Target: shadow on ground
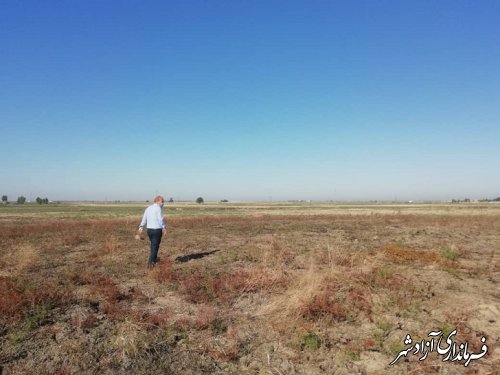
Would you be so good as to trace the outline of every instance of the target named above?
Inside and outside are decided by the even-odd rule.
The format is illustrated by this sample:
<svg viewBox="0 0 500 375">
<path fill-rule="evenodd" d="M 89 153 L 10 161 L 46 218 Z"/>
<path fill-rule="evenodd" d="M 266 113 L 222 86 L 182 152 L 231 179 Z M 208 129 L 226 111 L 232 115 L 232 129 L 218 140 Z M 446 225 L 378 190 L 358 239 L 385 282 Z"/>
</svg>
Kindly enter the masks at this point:
<svg viewBox="0 0 500 375">
<path fill-rule="evenodd" d="M 212 251 L 207 251 L 203 252 L 190 254 L 176 257 L 175 260 L 178 263 L 183 263 L 196 259 L 200 259 L 213 254 L 221 250 L 210 250 Z"/>
</svg>

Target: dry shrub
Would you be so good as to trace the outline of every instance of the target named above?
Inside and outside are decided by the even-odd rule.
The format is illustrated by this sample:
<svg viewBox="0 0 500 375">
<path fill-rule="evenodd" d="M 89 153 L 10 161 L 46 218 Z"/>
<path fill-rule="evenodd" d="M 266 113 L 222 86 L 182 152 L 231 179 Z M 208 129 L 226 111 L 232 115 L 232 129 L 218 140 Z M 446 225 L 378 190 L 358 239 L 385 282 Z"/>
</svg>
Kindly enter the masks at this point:
<svg viewBox="0 0 500 375">
<path fill-rule="evenodd" d="M 249 273 L 241 268 L 237 270 L 230 272 L 232 273 L 222 275 L 223 285 L 225 289 L 229 292 L 233 292 L 237 293 L 246 291 L 247 287 L 247 283 L 249 278 Z"/>
<path fill-rule="evenodd" d="M 207 303 L 216 300 L 223 302 L 228 302 L 244 292 L 247 286 L 248 272 L 243 270 L 237 270 L 230 273 L 220 272 L 214 275 L 206 274 L 193 274 L 182 277 L 179 281 L 181 290 L 190 302 L 199 303 Z"/>
<path fill-rule="evenodd" d="M 404 247 L 398 244 L 390 244 L 383 249 L 386 256 L 393 262 L 397 264 L 411 264 L 411 262 L 419 262 L 429 264 L 438 264 L 445 267 L 450 268 L 456 268 L 458 263 L 443 258 L 440 254 L 430 251 L 420 251 Z"/>
<path fill-rule="evenodd" d="M 56 280 L 50 279 L 45 282 L 39 285 L 35 289 L 28 291 L 28 297 L 31 305 L 44 304 L 52 308 L 60 306 L 63 306 L 72 302 L 72 290 L 61 286 Z"/>
<path fill-rule="evenodd" d="M 267 291 L 271 291 L 274 286 L 280 287 L 284 284 L 285 274 L 282 269 L 276 269 L 264 266 L 259 266 L 248 270 L 244 269 L 238 269 L 225 273 L 220 273 L 216 275 L 212 284 L 216 295 L 219 300 L 223 302 L 230 301 L 244 293 Z"/>
<path fill-rule="evenodd" d="M 285 271 L 280 268 L 271 268 L 263 265 L 248 269 L 245 275 L 245 284 L 243 290 L 246 292 L 271 292 L 275 288 L 282 288 L 286 285 L 289 278 Z"/>
<path fill-rule="evenodd" d="M 120 319 L 123 317 L 124 313 L 122 307 L 113 301 L 102 301 L 99 305 L 100 310 L 109 317 L 115 319 Z"/>
<path fill-rule="evenodd" d="M 269 302 L 262 306 L 257 314 L 265 316 L 269 319 L 279 322 L 285 321 L 289 318 L 295 316 L 300 315 L 300 311 L 298 311 L 302 305 L 311 299 L 311 296 L 315 296 L 318 292 L 323 284 L 325 279 L 324 273 L 319 272 L 312 264 L 308 271 L 303 272 L 294 278 L 291 286 L 281 293 L 272 298 Z"/>
<path fill-rule="evenodd" d="M 295 255 L 290 250 L 290 245 L 286 239 L 277 236 L 273 236 L 272 242 L 271 247 L 272 245 L 272 252 L 271 259 L 274 260 L 274 264 L 279 265 L 285 265 L 290 263 L 294 259 Z"/>
<path fill-rule="evenodd" d="M 3 223 L 0 226 L 0 238 L 2 242 L 9 240 L 13 240 L 24 239 L 26 236 L 26 231 L 29 230 L 29 233 L 35 233 L 31 229 L 35 229 L 36 227 L 32 225 L 30 229 L 29 225 L 18 225 L 15 223 Z"/>
<path fill-rule="evenodd" d="M 85 273 L 79 274 L 81 273 L 75 273 L 70 276 L 70 281 L 75 285 L 88 285 L 92 283 L 95 279 L 96 275 Z"/>
<path fill-rule="evenodd" d="M 395 274 L 385 279 L 385 283 L 382 285 L 392 290 L 395 290 L 400 289 L 406 287 L 408 280 L 403 276 L 399 274 Z"/>
<path fill-rule="evenodd" d="M 347 308 L 342 301 L 337 300 L 330 290 L 325 290 L 314 296 L 308 301 L 303 304 L 299 309 L 301 315 L 307 319 L 316 320 L 325 316 L 328 315 L 335 321 L 345 321 L 348 313 Z"/>
<path fill-rule="evenodd" d="M 332 259 L 330 263 L 335 264 L 345 267 L 352 267 L 359 261 L 359 257 L 353 254 L 343 254 Z"/>
<path fill-rule="evenodd" d="M 256 261 L 261 263 L 269 267 L 279 268 L 283 268 L 290 264 L 294 260 L 295 256 L 290 250 L 290 244 L 282 237 L 274 235 L 266 235 L 256 249 Z"/>
<path fill-rule="evenodd" d="M 167 310 L 161 310 L 163 311 L 159 311 L 152 313 L 151 312 L 145 321 L 146 325 L 147 324 L 150 326 L 154 326 L 159 327 L 164 325 L 172 318 L 174 314 L 171 311 Z"/>
<path fill-rule="evenodd" d="M 135 357 L 141 350 L 147 348 L 148 344 L 145 335 L 144 337 L 144 332 L 140 326 L 129 321 L 125 321 L 121 323 L 118 323 L 116 336 L 113 342 L 116 349 L 117 349 L 123 360 L 128 360 Z"/>
<path fill-rule="evenodd" d="M 49 310 L 53 308 L 71 303 L 71 291 L 61 286 L 55 281 L 50 279 L 42 283 L 35 286 L 28 284 L 27 280 L 13 279 L 6 277 L 0 277 L 0 299 L 2 302 L 0 305 L 0 318 L 10 321 L 17 321 L 29 315 L 32 311 L 36 311 L 38 306 L 43 306 Z"/>
<path fill-rule="evenodd" d="M 118 301 L 124 298 L 123 294 L 119 290 L 115 283 L 110 277 L 106 276 L 99 276 L 94 278 L 91 282 L 91 286 L 90 288 L 92 292 L 98 295 L 102 296 L 108 301 Z"/>
<path fill-rule="evenodd" d="M 317 254 L 317 261 L 319 265 L 328 265 L 328 268 L 332 270 L 337 266 L 348 267 L 353 267 L 358 264 L 359 264 L 361 259 L 359 254 L 354 254 L 339 244 L 333 245 L 328 245 L 326 251 L 322 251 Z"/>
<path fill-rule="evenodd" d="M 26 297 L 10 278 L 0 276 L 0 300 L 2 301 L 0 304 L 0 318 L 4 319 L 8 319 L 19 320 L 23 315 L 23 310 L 28 302 Z"/>
<path fill-rule="evenodd" d="M 332 278 L 326 278 L 317 291 L 300 305 L 299 310 L 302 316 L 307 319 L 316 320 L 323 318 L 327 318 L 336 321 L 342 321 L 354 318 L 362 312 L 369 314 L 371 311 L 371 296 L 368 289 L 362 285 L 357 284 L 347 277 L 342 279 Z"/>
<path fill-rule="evenodd" d="M 173 262 L 167 258 L 156 265 L 153 271 L 152 275 L 155 280 L 160 283 L 167 282 L 172 282 L 177 280 L 178 276 L 173 267 Z"/>
<path fill-rule="evenodd" d="M 288 320 L 293 317 L 314 322 L 323 319 L 334 321 L 353 320 L 361 314 L 371 314 L 373 302 L 370 287 L 366 286 L 367 281 L 360 280 L 356 274 L 352 272 L 333 273 L 329 270 L 319 269 L 312 262 L 310 268 L 306 271 L 300 273 L 290 287 L 262 307 L 257 314 L 266 316 L 271 320 L 278 322 Z"/>
<path fill-rule="evenodd" d="M 196 303 L 206 303 L 221 297 L 225 297 L 224 293 L 223 276 L 219 275 L 200 275 L 192 275 L 183 280 L 182 286 L 184 292 L 187 296 L 189 301 Z"/>
<path fill-rule="evenodd" d="M 190 302 L 199 303 L 205 303 L 215 299 L 216 295 L 213 289 L 213 280 L 206 280 L 206 278 L 201 276 L 197 274 L 193 274 L 182 279 L 181 284 L 181 289 L 186 297 Z"/>
<path fill-rule="evenodd" d="M 90 297 L 90 302 L 94 301 L 94 298 L 100 298 L 99 306 L 102 312 L 111 317 L 117 319 L 121 319 L 125 314 L 124 307 L 119 302 L 130 297 L 122 293 L 121 293 L 114 281 L 110 277 L 104 276 L 97 276 L 92 280 L 89 288 L 93 297 Z"/>
</svg>

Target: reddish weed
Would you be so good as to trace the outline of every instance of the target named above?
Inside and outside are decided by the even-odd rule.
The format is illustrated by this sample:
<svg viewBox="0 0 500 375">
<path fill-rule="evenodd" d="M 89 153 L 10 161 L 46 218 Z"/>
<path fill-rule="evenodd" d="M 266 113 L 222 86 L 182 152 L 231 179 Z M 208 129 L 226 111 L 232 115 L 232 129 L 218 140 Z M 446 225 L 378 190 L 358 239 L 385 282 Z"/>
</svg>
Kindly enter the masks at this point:
<svg viewBox="0 0 500 375">
<path fill-rule="evenodd" d="M 207 303 L 216 300 L 220 302 L 228 302 L 241 295 L 242 293 L 251 291 L 268 284 L 270 279 L 264 277 L 260 279 L 257 275 L 251 274 L 243 269 L 239 269 L 229 273 L 221 272 L 214 275 L 206 274 L 193 274 L 179 279 L 181 289 L 189 301 L 197 303 Z"/>
<path fill-rule="evenodd" d="M 170 259 L 166 259 L 161 261 L 155 268 L 153 273 L 153 277 L 156 281 L 161 283 L 164 282 L 171 282 L 177 280 L 178 276 L 173 268 L 173 263 Z"/>
<path fill-rule="evenodd" d="M 371 338 L 370 339 L 366 339 L 363 344 L 363 346 L 364 350 L 368 350 L 376 346 L 377 346 L 377 341 Z"/>
<path fill-rule="evenodd" d="M 448 268 L 457 268 L 458 263 L 449 260 L 444 258 L 439 254 L 428 250 L 424 251 L 420 251 L 412 249 L 396 244 L 392 244 L 384 247 L 384 253 L 388 256 L 391 261 L 397 264 L 410 264 L 413 262 L 417 262 L 429 264 L 439 264 Z"/>
<path fill-rule="evenodd" d="M 0 317 L 9 320 L 17 321 L 30 314 L 30 312 L 36 310 L 36 307 L 42 305 L 49 309 L 66 304 L 71 303 L 71 291 L 60 287 L 54 280 L 49 280 L 42 284 L 34 287 L 24 285 L 24 289 L 19 287 L 21 281 L 14 282 L 12 279 L 5 277 L 0 277 L 0 298 L 2 302 L 0 305 Z"/>
<path fill-rule="evenodd" d="M 113 280 L 109 277 L 105 276 L 100 276 L 92 280 L 91 289 L 93 292 L 104 297 L 108 301 L 117 301 L 123 299 L 124 296 L 121 294 Z"/>
<path fill-rule="evenodd" d="M 3 303 L 0 303 L 0 317 L 3 318 L 18 320 L 22 317 L 23 313 L 23 308 L 28 302 L 26 297 L 16 286 L 10 278 L 4 277 L 0 277 L 0 299 Z"/>
<path fill-rule="evenodd" d="M 183 291 L 187 298 L 190 302 L 199 303 L 205 303 L 215 299 L 216 296 L 214 291 L 210 287 L 204 279 L 199 275 L 195 274 L 187 277 L 182 280 L 182 286 Z"/>
<path fill-rule="evenodd" d="M 342 286 L 338 282 L 330 281 L 315 295 L 308 301 L 299 308 L 301 315 L 307 319 L 316 320 L 328 315 L 335 321 L 342 321 L 346 319 L 348 311 L 344 302 L 339 299 Z"/>
<path fill-rule="evenodd" d="M 208 305 L 203 305 L 199 307 L 198 311 L 194 325 L 195 328 L 199 330 L 203 330 L 209 328 L 213 323 L 216 317 L 215 309 L 212 306 Z"/>
<path fill-rule="evenodd" d="M 162 326 L 164 325 L 172 318 L 173 314 L 171 311 L 165 310 L 164 311 L 160 311 L 153 313 L 147 317 L 145 323 L 155 326 Z"/>
<path fill-rule="evenodd" d="M 362 285 L 357 284 L 346 277 L 342 281 L 336 280 L 327 280 L 318 293 L 300 306 L 299 310 L 304 318 L 313 320 L 317 320 L 324 317 L 337 321 L 341 321 L 353 319 L 361 313 L 370 314 L 372 304 L 369 289 Z"/>
<path fill-rule="evenodd" d="M 75 285 L 87 285 L 92 283 L 95 278 L 95 275 L 94 275 L 86 273 L 79 274 L 81 273 L 74 273 L 74 274 L 70 276 L 70 281 Z"/>
</svg>

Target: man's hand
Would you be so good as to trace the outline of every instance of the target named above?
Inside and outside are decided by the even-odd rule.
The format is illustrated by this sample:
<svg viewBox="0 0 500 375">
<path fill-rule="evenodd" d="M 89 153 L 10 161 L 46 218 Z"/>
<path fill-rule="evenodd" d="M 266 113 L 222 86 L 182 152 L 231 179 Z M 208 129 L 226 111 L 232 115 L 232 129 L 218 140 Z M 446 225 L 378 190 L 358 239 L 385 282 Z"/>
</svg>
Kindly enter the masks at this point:
<svg viewBox="0 0 500 375">
<path fill-rule="evenodd" d="M 136 233 L 135 238 L 137 240 L 141 240 L 142 238 L 143 229 L 141 228 L 139 228 Z"/>
<path fill-rule="evenodd" d="M 166 228 L 163 228 L 162 231 L 162 236 L 165 236 L 166 234 Z"/>
</svg>

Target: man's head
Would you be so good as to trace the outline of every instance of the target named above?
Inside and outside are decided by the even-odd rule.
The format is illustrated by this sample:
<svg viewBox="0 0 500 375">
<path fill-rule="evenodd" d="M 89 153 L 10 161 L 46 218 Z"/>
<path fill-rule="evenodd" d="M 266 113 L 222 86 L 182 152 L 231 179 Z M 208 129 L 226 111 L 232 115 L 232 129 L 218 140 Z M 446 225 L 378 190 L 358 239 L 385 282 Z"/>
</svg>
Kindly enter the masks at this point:
<svg viewBox="0 0 500 375">
<path fill-rule="evenodd" d="M 154 200 L 154 204 L 155 203 L 159 205 L 163 205 L 164 201 L 164 198 L 161 196 L 156 196 Z"/>
</svg>

